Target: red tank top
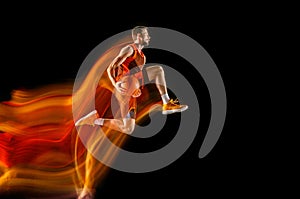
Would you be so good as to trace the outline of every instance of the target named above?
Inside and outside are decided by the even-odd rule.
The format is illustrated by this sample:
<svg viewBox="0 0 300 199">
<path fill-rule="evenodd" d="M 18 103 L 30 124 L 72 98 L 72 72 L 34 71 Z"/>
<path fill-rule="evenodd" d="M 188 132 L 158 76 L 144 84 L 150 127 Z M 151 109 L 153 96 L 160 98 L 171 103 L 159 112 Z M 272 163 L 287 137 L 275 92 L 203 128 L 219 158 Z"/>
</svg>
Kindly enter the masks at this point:
<svg viewBox="0 0 300 199">
<path fill-rule="evenodd" d="M 145 63 L 145 57 L 143 53 L 143 52 L 138 50 L 135 44 L 133 44 L 129 45 L 133 48 L 133 54 L 129 57 L 127 57 L 125 61 L 121 64 L 121 72 L 120 69 L 117 73 L 116 77 L 116 81 L 117 81 L 124 75 L 125 75 L 129 74 L 130 70 L 134 71 L 135 75 L 138 79 L 142 80 L 143 78 L 141 70 L 142 69 L 138 66 L 143 66 Z M 135 68 L 136 67 L 138 68 Z"/>
</svg>

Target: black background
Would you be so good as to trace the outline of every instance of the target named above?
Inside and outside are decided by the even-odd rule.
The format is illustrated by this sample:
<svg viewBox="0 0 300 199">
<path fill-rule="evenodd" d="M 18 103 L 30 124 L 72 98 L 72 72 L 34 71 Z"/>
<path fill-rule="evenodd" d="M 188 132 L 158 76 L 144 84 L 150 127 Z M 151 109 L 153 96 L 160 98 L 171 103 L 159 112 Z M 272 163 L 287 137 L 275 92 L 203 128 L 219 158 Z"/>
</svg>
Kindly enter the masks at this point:
<svg viewBox="0 0 300 199">
<path fill-rule="evenodd" d="M 124 173 L 111 169 L 109 174 L 103 183 L 97 190 L 96 198 L 107 198 L 113 196 L 124 196 L 132 198 L 156 197 L 163 197 L 168 198 L 174 195 L 183 195 L 189 198 L 193 197 L 199 198 L 206 193 L 212 196 L 219 194 L 226 196 L 255 195 L 260 191 L 265 190 L 264 183 L 269 181 L 272 175 L 266 166 L 261 162 L 261 155 L 257 150 L 258 145 L 251 142 L 252 130 L 255 121 L 248 123 L 241 113 L 249 113 L 250 106 L 245 106 L 245 91 L 249 87 L 242 81 L 247 73 L 248 67 L 241 67 L 246 61 L 241 59 L 243 52 L 241 47 L 249 44 L 242 34 L 249 30 L 244 25 L 250 23 L 237 18 L 238 14 L 231 17 L 222 13 L 217 14 L 213 11 L 200 14 L 206 8 L 182 9 L 159 9 L 159 5 L 152 9 L 135 11 L 135 9 L 117 11 L 108 9 L 110 13 L 104 14 L 105 6 L 99 7 L 94 10 L 90 7 L 74 10 L 68 7 L 62 9 L 58 6 L 52 9 L 41 8 L 11 12 L 2 25 L 2 43 L 1 48 L 2 56 L 0 86 L 1 100 L 8 100 L 12 89 L 31 88 L 57 82 L 71 81 L 75 79 L 78 69 L 89 52 L 104 40 L 118 33 L 138 25 L 169 28 L 184 33 L 198 42 L 208 53 L 216 64 L 223 78 L 226 90 L 228 104 L 226 122 L 220 138 L 211 152 L 204 159 L 199 159 L 198 155 L 209 120 L 209 99 L 205 89 L 199 89 L 203 94 L 204 101 L 201 107 L 205 112 L 196 138 L 188 150 L 177 160 L 167 167 L 154 172 L 138 174 Z M 172 55 L 154 58 L 155 52 L 146 56 L 154 59 L 158 62 L 168 62 L 166 59 Z M 203 86 L 204 82 L 196 76 L 192 76 L 190 81 L 194 83 L 200 80 L 199 87 Z"/>
</svg>

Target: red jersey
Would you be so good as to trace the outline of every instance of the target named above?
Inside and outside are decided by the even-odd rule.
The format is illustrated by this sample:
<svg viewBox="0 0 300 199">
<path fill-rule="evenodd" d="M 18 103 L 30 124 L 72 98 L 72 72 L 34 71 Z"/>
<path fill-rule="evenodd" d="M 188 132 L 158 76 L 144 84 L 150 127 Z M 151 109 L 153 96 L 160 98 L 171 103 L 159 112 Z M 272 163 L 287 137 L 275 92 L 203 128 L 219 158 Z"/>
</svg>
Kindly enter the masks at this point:
<svg viewBox="0 0 300 199">
<path fill-rule="evenodd" d="M 129 45 L 133 48 L 133 54 L 129 57 L 126 58 L 126 59 L 121 65 L 115 72 L 115 77 L 116 81 L 119 81 L 122 76 L 131 74 L 133 75 L 141 81 L 142 85 L 143 85 L 143 80 L 142 69 L 146 61 L 143 52 L 138 50 L 135 44 L 134 44 Z"/>
</svg>

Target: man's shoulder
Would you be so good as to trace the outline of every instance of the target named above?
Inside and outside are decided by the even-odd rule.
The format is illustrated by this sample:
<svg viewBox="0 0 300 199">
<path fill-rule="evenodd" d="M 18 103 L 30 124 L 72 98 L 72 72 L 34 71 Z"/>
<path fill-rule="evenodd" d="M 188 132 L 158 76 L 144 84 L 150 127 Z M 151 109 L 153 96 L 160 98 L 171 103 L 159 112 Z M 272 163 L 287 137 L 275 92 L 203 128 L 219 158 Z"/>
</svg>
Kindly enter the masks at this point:
<svg viewBox="0 0 300 199">
<path fill-rule="evenodd" d="M 135 44 L 133 43 L 131 43 L 124 46 L 124 48 L 126 48 L 134 50 L 135 48 Z"/>
<path fill-rule="evenodd" d="M 122 46 L 122 51 L 125 52 L 133 53 L 132 52 L 134 51 L 134 47 L 133 44 L 129 44 L 125 45 L 123 48 Z"/>
</svg>

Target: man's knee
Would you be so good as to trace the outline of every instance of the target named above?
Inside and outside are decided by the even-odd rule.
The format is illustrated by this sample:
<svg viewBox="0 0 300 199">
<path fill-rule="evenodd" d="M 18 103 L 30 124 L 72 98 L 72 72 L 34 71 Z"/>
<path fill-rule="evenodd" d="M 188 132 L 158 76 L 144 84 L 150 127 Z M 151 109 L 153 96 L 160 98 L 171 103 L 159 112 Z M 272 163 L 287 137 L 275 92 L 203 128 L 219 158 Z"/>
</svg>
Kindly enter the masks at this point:
<svg viewBox="0 0 300 199">
<path fill-rule="evenodd" d="M 159 74 L 163 74 L 164 72 L 164 70 L 162 66 L 158 65 L 154 65 L 154 66 L 149 67 L 146 69 L 149 75 L 150 76 Z"/>
<path fill-rule="evenodd" d="M 127 121 L 126 122 L 123 129 L 122 128 L 123 132 L 123 133 L 131 135 L 129 134 L 132 134 L 135 128 L 135 120 L 131 119 Z"/>
<path fill-rule="evenodd" d="M 154 67 L 153 65 L 153 71 L 154 69 L 155 73 L 163 73 L 164 71 L 163 67 L 159 65 L 155 65 Z"/>
<path fill-rule="evenodd" d="M 131 135 L 132 134 L 134 130 L 134 126 L 128 126 L 123 129 L 123 133 Z"/>
</svg>

